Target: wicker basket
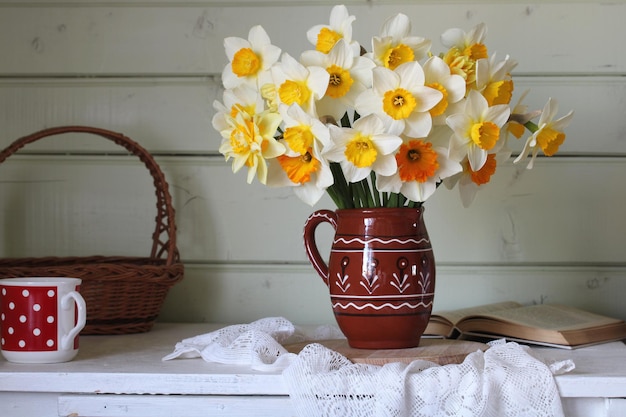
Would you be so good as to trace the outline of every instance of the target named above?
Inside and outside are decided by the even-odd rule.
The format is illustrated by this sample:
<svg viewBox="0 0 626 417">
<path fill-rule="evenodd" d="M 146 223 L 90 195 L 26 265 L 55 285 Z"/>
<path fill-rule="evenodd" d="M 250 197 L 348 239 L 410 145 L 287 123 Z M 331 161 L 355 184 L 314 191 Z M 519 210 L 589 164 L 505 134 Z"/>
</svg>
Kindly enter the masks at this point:
<svg viewBox="0 0 626 417">
<path fill-rule="evenodd" d="M 0 164 L 25 145 L 49 136 L 70 133 L 86 133 L 106 138 L 123 147 L 142 161 L 153 177 L 157 200 L 156 227 L 152 237 L 153 241 L 150 256 L 146 258 L 121 256 L 57 257 L 0 259 L 0 277 L 47 276 L 62 276 L 82 278 L 81 292 L 87 303 L 87 323 L 81 334 L 123 334 L 145 332 L 151 329 L 157 317 L 169 289 L 183 278 L 183 268 L 176 245 L 175 215 L 165 176 L 151 155 L 137 143 L 121 134 L 98 128 L 82 126 L 63 126 L 43 130 L 18 139 L 0 153 Z"/>
</svg>

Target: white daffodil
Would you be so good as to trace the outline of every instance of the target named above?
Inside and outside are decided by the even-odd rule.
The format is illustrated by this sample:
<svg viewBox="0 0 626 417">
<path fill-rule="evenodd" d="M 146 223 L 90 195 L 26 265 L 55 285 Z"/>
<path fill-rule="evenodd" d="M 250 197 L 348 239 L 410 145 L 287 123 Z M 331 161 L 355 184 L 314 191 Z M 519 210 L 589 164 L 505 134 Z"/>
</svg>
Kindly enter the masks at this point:
<svg viewBox="0 0 626 417">
<path fill-rule="evenodd" d="M 461 76 L 451 73 L 449 66 L 440 57 L 434 56 L 425 61 L 423 68 L 425 76 L 425 85 L 441 92 L 443 96 L 441 100 L 432 108 L 429 111 L 433 119 L 433 123 L 437 125 L 444 125 L 447 115 L 454 113 L 457 106 L 465 96 L 466 92 L 466 86 L 465 81 Z"/>
<path fill-rule="evenodd" d="M 462 167 L 457 161 L 449 159 L 447 149 L 443 147 L 433 147 L 431 143 L 422 139 L 410 139 L 403 142 L 395 156 L 398 167 L 397 172 L 391 176 L 381 176 L 377 178 L 377 184 L 379 191 L 386 192 L 401 193 L 411 201 L 424 202 L 436 191 L 438 183 L 447 178 L 461 171 Z"/>
<path fill-rule="evenodd" d="M 443 33 L 441 37 L 441 42 L 450 49 L 443 56 L 444 61 L 449 65 L 452 73 L 462 76 L 465 80 L 468 87 L 473 88 L 476 79 L 475 68 L 476 61 L 481 59 L 488 58 L 488 52 L 486 47 L 483 42 L 486 36 L 487 29 L 485 24 L 481 23 L 467 33 L 461 29 L 456 28 L 450 29 Z"/>
<path fill-rule="evenodd" d="M 356 120 L 351 128 L 341 128 L 333 125 L 329 126 L 331 138 L 334 144 L 324 154 L 330 161 L 339 162 L 347 180 L 351 182 L 357 182 L 363 180 L 373 171 L 379 175 L 393 175 L 397 168 L 394 153 L 402 143 L 402 139 L 398 136 L 387 133 L 383 123 L 376 115 L 372 114 Z"/>
<path fill-rule="evenodd" d="M 277 141 L 273 137 L 282 120 L 279 114 L 266 111 L 252 116 L 245 112 L 239 112 L 234 116 L 227 119 L 227 128 L 220 131 L 223 139 L 219 150 L 225 157 L 226 161 L 233 157 L 232 169 L 235 173 L 245 166 L 248 167 L 247 182 L 251 183 L 256 175 L 262 184 L 266 184 L 267 176 L 267 167 L 266 160 L 277 157 L 285 152 L 285 147 Z"/>
<path fill-rule="evenodd" d="M 323 97 L 328 86 L 330 76 L 324 67 L 312 66 L 306 67 L 288 54 L 284 53 L 280 62 L 275 65 L 272 69 L 272 73 L 273 81 L 276 87 L 276 92 L 279 102 L 288 106 L 295 103 L 299 105 L 307 112 L 311 114 L 315 114 L 315 105 L 316 101 Z"/>
<path fill-rule="evenodd" d="M 496 62 L 496 53 L 488 59 L 481 59 L 476 62 L 476 89 L 482 93 L 490 106 L 497 104 L 510 104 L 514 88 L 514 84 L 511 75 L 512 70 L 517 66 L 517 62 L 513 60 L 507 55 L 503 61 Z"/>
<path fill-rule="evenodd" d="M 526 131 L 525 124 L 537 117 L 541 114 L 541 110 L 535 110 L 531 112 L 528 111 L 528 106 L 522 103 L 523 102 L 530 90 L 527 90 L 522 93 L 517 102 L 513 107 L 508 121 L 504 127 L 504 138 L 505 140 L 504 147 L 508 148 L 509 139 L 511 135 L 518 139 L 522 137 Z"/>
<path fill-rule="evenodd" d="M 280 110 L 284 124 L 283 141 L 288 149 L 284 154 L 279 156 L 269 164 L 268 181 L 268 186 L 292 186 L 296 195 L 303 201 L 312 206 L 323 196 L 327 188 L 333 184 L 334 180 L 328 163 L 321 155 L 322 150 L 330 145 L 330 134 L 328 128 L 317 119 L 309 115 L 297 103 L 288 107 L 283 105 Z"/>
<path fill-rule="evenodd" d="M 331 145 L 330 134 L 328 128 L 317 118 L 304 111 L 298 104 L 293 104 L 289 106 L 281 105 L 280 111 L 283 121 L 283 139 L 286 143 L 289 149 L 302 154 L 306 152 L 312 147 L 320 151 Z"/>
<path fill-rule="evenodd" d="M 356 101 L 356 111 L 361 115 L 376 114 L 383 120 L 389 133 L 395 135 L 405 134 L 411 137 L 426 137 L 432 128 L 432 118 L 429 112 L 443 97 L 442 92 L 424 85 L 425 79 L 424 71 L 418 62 L 412 61 L 401 65 L 393 71 L 383 67 L 376 67 L 373 71 L 373 84 L 371 89 L 366 90 L 360 94 Z"/>
<path fill-rule="evenodd" d="M 499 151 L 501 152 L 489 154 L 486 162 L 481 169 L 477 171 L 473 171 L 470 166 L 467 158 L 461 162 L 462 172 L 455 175 L 444 180 L 444 183 L 448 189 L 452 189 L 457 185 L 459 189 L 460 198 L 464 207 L 469 207 L 474 200 L 478 191 L 490 181 L 496 170 L 499 165 L 504 163 L 510 158 L 511 154 L 508 150 Z"/>
<path fill-rule="evenodd" d="M 352 50 L 342 38 L 335 45 L 327 55 L 317 51 L 307 51 L 303 53 L 300 60 L 303 65 L 321 67 L 325 68 L 329 75 L 329 81 L 324 97 L 316 103 L 317 114 L 321 116 L 331 116 L 336 120 L 340 120 L 347 111 L 354 108 L 356 99 L 360 93 L 372 86 L 372 70 L 376 65 L 371 59 L 360 56 L 355 56 Z"/>
<path fill-rule="evenodd" d="M 214 102 L 214 108 L 216 111 L 212 121 L 213 126 L 218 132 L 228 128 L 229 119 L 238 113 L 242 111 L 252 116 L 265 110 L 265 105 L 264 100 L 257 90 L 245 84 L 235 88 L 225 90 L 223 94 L 223 104 L 217 101 Z"/>
<path fill-rule="evenodd" d="M 509 105 L 501 105 L 489 106 L 486 99 L 476 90 L 471 90 L 466 100 L 464 112 L 449 116 L 446 121 L 454 133 L 452 137 L 450 149 L 451 155 L 454 159 L 461 160 L 467 155 L 472 170 L 476 171 L 480 170 L 487 160 L 487 154 L 497 152 L 504 142 L 500 140 L 502 126 L 507 122 L 510 112 Z"/>
<path fill-rule="evenodd" d="M 328 25 L 319 24 L 314 26 L 307 31 L 306 36 L 310 43 L 316 47 L 316 50 L 324 54 L 329 53 L 336 43 L 341 39 L 353 50 L 354 54 L 358 56 L 360 51 L 360 46 L 357 42 L 352 40 L 352 23 L 356 20 L 355 16 L 349 14 L 347 8 L 343 5 L 335 5 L 331 11 Z"/>
<path fill-rule="evenodd" d="M 393 70 L 403 63 L 420 60 L 428 55 L 431 47 L 431 41 L 425 38 L 410 35 L 411 29 L 411 23 L 408 17 L 402 13 L 397 15 L 385 21 L 382 27 L 380 35 L 372 38 L 372 56 L 374 61 L 379 65 Z"/>
<path fill-rule="evenodd" d="M 243 83 L 247 83 L 259 89 L 265 82 L 269 81 L 269 70 L 273 64 L 277 62 L 280 57 L 281 49 L 272 44 L 270 39 L 265 30 L 260 26 L 254 26 L 249 30 L 248 40 L 237 37 L 227 37 L 224 41 L 224 45 L 227 57 L 229 61 L 222 73 L 222 81 L 225 88 L 233 88 Z"/>
<path fill-rule="evenodd" d="M 458 28 L 447 29 L 441 36 L 441 43 L 448 48 L 455 48 L 460 51 L 463 55 L 475 60 L 487 57 L 486 48 L 484 44 L 487 32 L 487 27 L 484 23 L 480 23 L 473 28 L 468 32 Z"/>
<path fill-rule="evenodd" d="M 554 120 L 558 112 L 558 102 L 554 99 L 550 98 L 544 107 L 536 127 L 537 130 L 527 140 L 522 151 L 514 161 L 515 164 L 526 158 L 529 152 L 533 154 L 527 168 L 532 169 L 536 157 L 540 149 L 547 156 L 551 156 L 555 154 L 566 138 L 564 128 L 568 126 L 573 116 L 573 110 L 561 118 Z"/>
</svg>

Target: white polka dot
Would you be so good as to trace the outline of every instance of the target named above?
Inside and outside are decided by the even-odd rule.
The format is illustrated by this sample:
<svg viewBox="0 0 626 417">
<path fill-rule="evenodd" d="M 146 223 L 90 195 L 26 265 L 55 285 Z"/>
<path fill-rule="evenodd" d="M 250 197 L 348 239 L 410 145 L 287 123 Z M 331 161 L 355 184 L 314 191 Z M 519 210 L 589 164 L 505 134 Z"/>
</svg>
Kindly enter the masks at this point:
<svg viewBox="0 0 626 417">
<path fill-rule="evenodd" d="M 5 344 L 5 340 L 3 337 L 1 340 L 1 344 L 4 345 Z"/>
<path fill-rule="evenodd" d="M 8 330 L 8 333 L 12 335 L 13 333 L 14 335 L 14 328 L 12 327 L 8 327 L 7 332 Z"/>
<path fill-rule="evenodd" d="M 6 295 L 6 288 L 2 288 L 2 295 Z"/>
<path fill-rule="evenodd" d="M 55 319 L 54 316 L 48 316 L 46 320 L 49 323 L 54 323 Z"/>
<path fill-rule="evenodd" d="M 21 315 L 19 318 L 19 320 L 21 323 L 25 323 L 27 321 L 27 317 L 25 315 Z"/>
<path fill-rule="evenodd" d="M 10 310 L 14 310 L 15 308 L 15 304 L 14 302 L 10 302 L 9 304 L 9 308 Z"/>
<path fill-rule="evenodd" d="M 50 297 L 54 297 L 55 293 L 55 290 L 49 290 L 47 293 L 48 296 Z"/>
<path fill-rule="evenodd" d="M 33 328 L 33 333 L 35 336 L 39 336 L 41 334 L 41 330 L 39 328 L 35 328 L 34 330 Z"/>
<path fill-rule="evenodd" d="M 5 319 L 5 315 L 3 312 L 0 316 L 0 320 L 4 321 Z"/>
<path fill-rule="evenodd" d="M 22 292 L 22 296 L 24 297 L 28 297 L 29 295 L 29 291 L 26 289 L 25 288 Z"/>
<path fill-rule="evenodd" d="M 54 346 L 54 341 L 50 339 L 46 341 L 46 344 L 49 348 L 50 347 Z"/>
<path fill-rule="evenodd" d="M 41 310 L 41 306 L 38 304 L 34 304 L 33 306 L 33 310 L 36 311 L 36 312 Z"/>
<path fill-rule="evenodd" d="M 20 340 L 18 343 L 18 346 L 22 348 L 25 347 L 26 344 L 24 340 Z"/>
</svg>

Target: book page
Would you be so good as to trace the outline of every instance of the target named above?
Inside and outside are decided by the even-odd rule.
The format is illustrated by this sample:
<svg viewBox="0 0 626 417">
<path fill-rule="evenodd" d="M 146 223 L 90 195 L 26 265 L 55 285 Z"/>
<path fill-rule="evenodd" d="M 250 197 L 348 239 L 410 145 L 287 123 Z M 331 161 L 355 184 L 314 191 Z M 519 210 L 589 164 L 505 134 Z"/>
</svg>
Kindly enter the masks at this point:
<svg viewBox="0 0 626 417">
<path fill-rule="evenodd" d="M 503 310 L 522 307 L 522 305 L 516 302 L 510 301 L 502 302 L 454 310 L 441 311 L 432 313 L 432 316 L 439 316 L 444 318 L 454 325 L 455 325 L 464 318 L 471 315 L 481 315 Z"/>
<path fill-rule="evenodd" d="M 490 313 L 481 315 L 493 317 L 498 319 L 531 327 L 550 330 L 564 331 L 597 327 L 609 324 L 621 322 L 621 320 L 596 314 L 567 306 L 542 304 L 505 310 L 494 311 Z"/>
</svg>

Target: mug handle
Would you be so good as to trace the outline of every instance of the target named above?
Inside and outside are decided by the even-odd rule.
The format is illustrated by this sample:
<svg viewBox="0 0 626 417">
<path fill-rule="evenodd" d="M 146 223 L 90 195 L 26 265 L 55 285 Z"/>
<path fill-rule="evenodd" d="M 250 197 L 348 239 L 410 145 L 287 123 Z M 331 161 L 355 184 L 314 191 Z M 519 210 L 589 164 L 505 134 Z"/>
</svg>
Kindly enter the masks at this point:
<svg viewBox="0 0 626 417">
<path fill-rule="evenodd" d="M 334 211 L 326 210 L 319 210 L 311 214 L 307 220 L 304 227 L 304 244 L 307 256 L 315 270 L 327 286 L 329 286 L 329 269 L 319 252 L 315 239 L 315 230 L 320 224 L 325 222 L 330 223 L 335 230 L 337 229 L 337 215 Z"/>
<path fill-rule="evenodd" d="M 76 291 L 71 291 L 62 298 L 61 303 L 61 308 L 64 310 L 68 310 L 73 307 L 72 298 L 77 306 L 78 316 L 76 325 L 71 329 L 67 335 L 62 336 L 60 346 L 62 350 L 70 350 L 73 346 L 74 339 L 85 326 L 86 322 L 86 304 L 84 298 Z"/>
</svg>

